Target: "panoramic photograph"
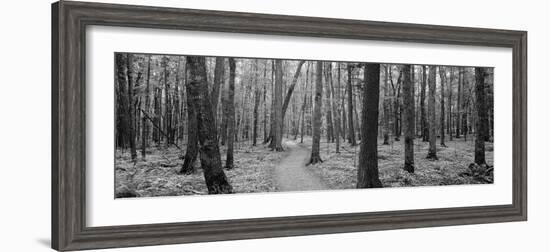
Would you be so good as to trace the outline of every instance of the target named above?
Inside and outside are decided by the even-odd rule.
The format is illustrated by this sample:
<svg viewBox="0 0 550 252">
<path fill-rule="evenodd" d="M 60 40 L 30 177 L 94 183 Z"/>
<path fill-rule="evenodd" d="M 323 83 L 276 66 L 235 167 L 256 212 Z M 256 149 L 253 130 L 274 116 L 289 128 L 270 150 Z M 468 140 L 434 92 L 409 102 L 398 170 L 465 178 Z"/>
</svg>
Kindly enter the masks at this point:
<svg viewBox="0 0 550 252">
<path fill-rule="evenodd" d="M 255 58 L 249 58 L 116 52 L 114 56 L 115 141 L 114 192 L 115 198 L 282 192 L 322 190 L 486 184 L 493 184 L 493 165 L 494 115 L 493 110 L 494 68 L 484 66 L 461 66 Z"/>
</svg>

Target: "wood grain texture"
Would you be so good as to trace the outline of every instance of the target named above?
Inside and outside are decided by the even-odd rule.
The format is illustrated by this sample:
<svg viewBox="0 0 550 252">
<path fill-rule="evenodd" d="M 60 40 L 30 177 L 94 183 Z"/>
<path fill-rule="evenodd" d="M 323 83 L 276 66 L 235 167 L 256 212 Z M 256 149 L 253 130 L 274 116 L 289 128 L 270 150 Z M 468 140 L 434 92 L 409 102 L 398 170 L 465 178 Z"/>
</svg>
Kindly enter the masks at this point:
<svg viewBox="0 0 550 252">
<path fill-rule="evenodd" d="M 527 220 L 527 31 L 517 31 L 426 25 L 333 19 L 229 12 L 74 2 L 62 2 L 52 4 L 52 225 L 52 248 L 59 250 L 72 250 L 168 244 L 210 241 L 365 231 L 515 221 Z M 85 227 L 86 122 L 85 66 L 85 28 L 89 25 L 96 25 L 245 33 L 351 39 L 469 45 L 513 48 L 513 169 L 513 201 L 510 205 L 359 213 L 195 222 L 103 227 Z"/>
</svg>

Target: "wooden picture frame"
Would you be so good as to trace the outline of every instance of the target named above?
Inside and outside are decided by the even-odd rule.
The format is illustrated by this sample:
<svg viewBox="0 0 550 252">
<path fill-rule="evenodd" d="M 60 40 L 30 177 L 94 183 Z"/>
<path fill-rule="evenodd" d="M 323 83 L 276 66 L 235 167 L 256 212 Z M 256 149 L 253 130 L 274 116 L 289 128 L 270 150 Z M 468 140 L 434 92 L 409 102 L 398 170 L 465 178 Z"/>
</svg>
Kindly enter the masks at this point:
<svg viewBox="0 0 550 252">
<path fill-rule="evenodd" d="M 63 1 L 52 4 L 52 200 L 52 248 L 59 250 L 73 250 L 154 245 L 259 238 L 425 227 L 516 221 L 525 221 L 527 217 L 527 31 L 517 31 L 380 22 L 244 13 L 153 7 Z M 85 177 L 86 172 L 85 65 L 86 35 L 85 28 L 91 25 L 244 33 L 332 38 L 466 45 L 512 48 L 513 58 L 513 161 L 512 204 L 471 207 L 338 214 L 174 223 L 99 227 L 85 227 L 86 206 Z"/>
</svg>

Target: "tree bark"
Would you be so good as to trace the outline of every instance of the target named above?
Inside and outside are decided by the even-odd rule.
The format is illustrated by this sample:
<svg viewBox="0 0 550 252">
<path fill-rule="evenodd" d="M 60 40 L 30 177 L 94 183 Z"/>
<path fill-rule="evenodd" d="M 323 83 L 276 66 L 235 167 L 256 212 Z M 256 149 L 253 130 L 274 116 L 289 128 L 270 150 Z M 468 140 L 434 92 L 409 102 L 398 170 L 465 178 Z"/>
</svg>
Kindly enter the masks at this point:
<svg viewBox="0 0 550 252">
<path fill-rule="evenodd" d="M 446 147 L 445 142 L 445 103 L 444 99 L 445 89 L 445 85 L 447 81 L 446 75 L 446 71 L 445 67 L 440 66 L 439 68 L 440 80 L 441 89 L 440 98 L 440 145 L 444 147 Z"/>
<path fill-rule="evenodd" d="M 404 78 L 403 81 L 403 87 L 404 117 L 405 115 L 403 126 L 404 124 L 404 132 L 405 136 L 404 145 L 404 170 L 410 173 L 414 173 L 414 126 L 415 122 L 414 111 L 414 93 L 413 84 L 411 80 L 411 65 L 404 65 L 402 69 Z"/>
<path fill-rule="evenodd" d="M 129 108 L 127 94 L 128 96 L 127 86 L 128 88 L 127 62 L 127 54 L 118 53 L 116 54 L 117 80 L 118 86 L 117 99 L 120 103 L 121 109 L 117 110 L 119 119 L 122 126 L 119 128 L 120 140 L 123 141 L 119 144 L 124 148 L 128 147 L 129 140 L 129 127 L 128 112 Z"/>
<path fill-rule="evenodd" d="M 379 85 L 380 64 L 366 64 L 364 74 L 364 85 L 363 92 L 364 96 L 362 104 L 362 118 L 361 131 L 362 139 L 360 145 L 359 163 L 356 188 L 369 188 L 382 187 L 382 183 L 379 179 L 377 152 L 378 126 Z"/>
<path fill-rule="evenodd" d="M 456 133 L 455 137 L 460 139 L 461 123 L 462 108 L 461 101 L 462 92 L 463 76 L 463 68 L 459 66 L 459 77 L 458 82 L 457 97 L 456 116 L 456 124 L 455 122 L 456 130 L 455 134 Z"/>
<path fill-rule="evenodd" d="M 217 135 L 214 120 L 214 115 L 212 110 L 211 101 L 208 90 L 205 57 L 199 57 L 193 56 L 187 58 L 186 64 L 189 71 L 189 80 L 186 85 L 193 109 L 197 112 L 196 115 L 198 127 L 198 133 L 200 149 L 200 157 L 205 179 L 209 194 L 219 194 L 232 193 L 232 188 L 222 168 L 221 158 L 219 148 L 217 141 Z"/>
<path fill-rule="evenodd" d="M 305 126 L 305 113 L 307 105 L 307 103 L 308 95 L 307 97 L 308 91 L 309 75 L 310 63 L 308 63 L 308 65 L 306 69 L 306 75 L 304 93 L 303 102 L 301 116 L 301 127 L 300 132 L 301 138 L 300 143 L 303 143 Z"/>
<path fill-rule="evenodd" d="M 178 174 L 192 174 L 196 171 L 194 166 L 199 150 L 198 141 L 199 143 L 198 134 L 198 130 L 197 113 L 192 103 L 193 101 L 193 97 L 191 97 L 189 92 L 187 92 L 187 112 L 188 116 L 187 135 L 187 142 L 186 153 L 184 157 L 184 162 Z"/>
<path fill-rule="evenodd" d="M 263 126 L 263 132 L 264 136 L 263 140 L 264 144 L 267 143 L 268 140 L 267 123 L 267 83 L 266 78 L 267 80 L 267 61 L 264 66 L 263 85 L 263 103 L 264 107 Z"/>
<path fill-rule="evenodd" d="M 301 69 L 303 65 L 306 62 L 303 60 L 298 62 L 298 65 L 292 80 L 291 84 L 288 88 L 284 101 L 282 109 L 282 115 L 283 121 L 288 107 L 289 103 L 296 85 L 298 79 L 301 73 Z"/>
<path fill-rule="evenodd" d="M 149 126 L 148 124 L 145 116 L 142 116 L 142 128 L 141 155 L 143 160 L 147 159 L 146 158 L 146 155 L 147 139 L 149 132 Z M 151 55 L 148 56 L 147 71 L 147 76 L 145 94 L 145 111 L 148 111 L 150 104 L 150 78 L 151 70 Z"/>
<path fill-rule="evenodd" d="M 487 110 L 486 101 L 485 78 L 487 74 L 485 68 L 479 67 L 475 67 L 476 91 L 476 106 L 477 114 L 478 118 L 476 128 L 475 153 L 474 162 L 479 165 L 486 165 L 485 154 L 485 145 L 486 131 L 488 119 L 488 115 Z"/>
<path fill-rule="evenodd" d="M 218 119 L 217 120 L 218 103 L 220 95 L 220 89 L 224 80 L 224 75 L 225 65 L 224 67 L 225 58 L 221 57 L 216 57 L 215 64 L 214 77 L 214 81 L 211 95 L 212 109 L 214 113 L 214 118 L 216 123 Z"/>
<path fill-rule="evenodd" d="M 234 102 L 235 82 L 235 77 L 236 64 L 234 58 L 229 58 L 229 85 L 228 89 L 227 112 L 227 126 L 228 130 L 227 145 L 226 161 L 225 168 L 228 169 L 232 169 L 234 166 L 234 152 L 235 130 L 235 106 Z"/>
<path fill-rule="evenodd" d="M 257 72 L 258 72 L 257 66 L 258 64 L 258 60 L 255 60 L 254 75 L 254 82 L 255 80 L 254 87 L 254 104 L 253 115 L 254 119 L 253 124 L 253 144 L 251 145 L 255 146 L 257 145 L 258 129 L 258 122 L 259 118 L 258 113 L 259 105 L 261 97 L 261 94 L 258 83 L 258 76 Z"/>
<path fill-rule="evenodd" d="M 469 102 L 466 98 L 467 91 L 469 90 L 468 83 L 469 82 L 466 82 L 464 77 L 465 73 L 464 74 L 465 69 L 463 69 L 462 86 L 462 92 L 461 97 L 462 95 L 462 119 L 461 117 L 462 134 L 464 135 L 464 139 L 467 140 L 467 136 L 469 132 L 468 125 L 468 116 Z"/>
<path fill-rule="evenodd" d="M 334 117 L 334 125 L 333 129 L 334 131 L 334 139 L 336 143 L 336 153 L 340 153 L 340 119 L 338 109 L 337 101 L 339 101 L 339 96 L 338 92 L 335 93 L 333 80 L 332 75 L 332 63 L 329 63 L 329 70 L 330 94 L 331 92 L 330 100 L 330 104 L 332 109 L 332 113 Z M 338 76 L 338 82 L 340 81 L 339 78 L 341 76 Z"/>
<path fill-rule="evenodd" d="M 136 162 L 137 158 L 137 153 L 135 141 L 135 114 L 134 95 L 133 88 L 134 90 L 133 77 L 133 59 L 132 54 L 127 53 L 127 59 L 126 64 L 127 62 L 128 88 L 128 111 L 129 123 L 128 121 L 129 140 L 131 152 L 131 157 L 133 162 Z"/>
<path fill-rule="evenodd" d="M 428 83 L 429 87 L 428 106 L 429 142 L 429 147 L 428 154 L 426 158 L 433 160 L 437 160 L 436 147 L 436 125 L 435 104 L 436 74 L 436 70 L 435 66 L 429 66 L 429 78 Z"/>
<path fill-rule="evenodd" d="M 316 75 L 315 84 L 315 102 L 313 120 L 313 137 L 311 157 L 308 164 L 315 164 L 321 162 L 323 162 L 320 156 L 321 118 L 323 116 L 321 115 L 322 99 L 323 86 L 322 79 L 323 66 L 321 61 L 316 61 L 316 68 L 315 77 Z"/>
<path fill-rule="evenodd" d="M 282 95 L 283 77 L 282 60 L 275 60 L 275 87 L 274 98 L 275 102 L 274 107 L 274 126 L 275 124 L 274 131 L 275 129 L 274 135 L 274 139 L 275 144 L 272 149 L 276 151 L 283 151 L 282 144 L 283 131 L 282 133 L 283 125 L 283 112 Z"/>
<path fill-rule="evenodd" d="M 453 131 L 452 118 L 452 96 L 453 90 L 452 85 L 454 77 L 454 71 L 453 67 L 450 67 L 450 76 L 448 88 L 448 112 L 447 110 L 448 118 L 447 122 L 448 124 L 448 132 L 450 140 L 451 141 L 453 141 L 453 134 L 452 129 Z"/>
<path fill-rule="evenodd" d="M 348 134 L 348 142 L 352 145 L 350 146 L 355 146 L 357 145 L 355 135 L 354 122 L 353 115 L 354 111 L 353 106 L 353 96 L 352 75 L 352 66 L 349 62 L 347 65 L 347 81 L 348 103 L 348 129 L 349 127 Z"/>
<path fill-rule="evenodd" d="M 389 65 L 385 65 L 384 82 L 384 99 L 382 103 L 383 103 L 383 113 L 384 113 L 383 117 L 384 127 L 383 132 L 384 130 L 383 141 L 383 145 L 389 145 L 389 137 L 390 127 L 389 122 L 390 110 L 390 106 L 388 98 L 389 98 L 389 71 L 390 73 Z"/>
<path fill-rule="evenodd" d="M 421 118 L 422 139 L 423 143 L 429 140 L 429 132 L 428 125 L 426 117 L 425 100 L 426 95 L 427 77 L 427 66 L 422 66 L 422 79 L 420 100 Z"/>
</svg>

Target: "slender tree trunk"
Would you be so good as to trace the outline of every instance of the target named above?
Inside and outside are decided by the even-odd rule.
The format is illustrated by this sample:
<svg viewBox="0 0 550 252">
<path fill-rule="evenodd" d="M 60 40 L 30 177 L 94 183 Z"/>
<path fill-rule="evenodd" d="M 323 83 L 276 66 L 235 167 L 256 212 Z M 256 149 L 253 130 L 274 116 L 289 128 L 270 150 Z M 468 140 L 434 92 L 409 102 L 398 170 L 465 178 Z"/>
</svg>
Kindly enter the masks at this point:
<svg viewBox="0 0 550 252">
<path fill-rule="evenodd" d="M 134 99 L 134 95 L 133 88 L 134 90 L 133 77 L 133 59 L 132 54 L 127 54 L 127 59 L 126 64 L 127 62 L 128 88 L 128 108 L 129 124 L 128 122 L 129 130 L 129 140 L 131 151 L 131 157 L 133 162 L 136 162 L 137 158 L 137 153 L 135 141 L 135 133 L 136 135 L 135 126 L 135 112 Z"/>
<path fill-rule="evenodd" d="M 359 163 L 356 188 L 369 188 L 382 187 L 382 183 L 379 179 L 377 150 L 378 128 L 378 116 L 379 94 L 380 64 L 366 64 L 364 74 L 364 85 L 363 92 L 364 96 L 362 104 L 361 134 L 362 138 L 360 145 Z"/>
<path fill-rule="evenodd" d="M 334 85 L 332 75 L 332 63 L 329 63 L 329 68 L 328 73 L 329 73 L 330 93 L 331 95 L 329 99 L 330 99 L 330 103 L 332 110 L 331 112 L 334 116 L 334 122 L 335 124 L 333 128 L 334 130 L 334 139 L 336 143 L 336 153 L 340 153 L 340 119 L 339 117 L 337 101 L 339 101 L 339 95 L 336 91 L 336 94 L 334 90 Z M 338 76 L 338 83 L 339 81 L 339 77 L 341 76 Z"/>
<path fill-rule="evenodd" d="M 429 66 L 429 78 L 428 83 L 429 87 L 428 106 L 429 142 L 429 148 L 427 158 L 433 160 L 437 160 L 436 147 L 436 125 L 435 104 L 436 74 L 436 70 L 435 66 Z"/>
<path fill-rule="evenodd" d="M 235 130 L 235 104 L 234 100 L 235 84 L 235 78 L 236 64 L 234 58 L 229 58 L 229 76 L 228 99 L 227 104 L 228 109 L 227 110 L 228 114 L 227 125 L 228 131 L 226 160 L 225 169 L 232 169 L 234 166 L 234 152 Z"/>
<path fill-rule="evenodd" d="M 342 128 L 342 136 L 344 140 L 350 138 L 346 138 L 347 136 L 347 134 L 346 134 L 348 118 L 345 116 L 347 115 L 346 112 L 346 91 L 345 89 L 343 95 L 341 95 L 341 102 Z M 341 67 L 341 63 L 338 63 L 338 67 L 339 75 L 340 77 Z M 339 85 L 339 90 L 341 90 L 340 87 Z M 340 81 L 338 84 L 340 85 Z"/>
<path fill-rule="evenodd" d="M 217 136 L 209 91 L 208 90 L 205 57 L 191 56 L 187 58 L 186 64 L 189 71 L 189 80 L 187 83 L 187 91 L 192 104 L 192 108 L 196 113 L 201 163 L 204 173 L 205 180 L 209 194 L 219 194 L 232 193 L 232 188 L 224 172 L 223 172 L 219 147 L 217 141 Z"/>
<path fill-rule="evenodd" d="M 147 139 L 149 131 L 149 126 L 146 120 L 146 116 L 142 116 L 142 130 L 141 155 L 143 160 L 147 159 L 146 158 Z M 148 111 L 150 104 L 150 87 L 151 59 L 151 55 L 148 56 L 147 72 L 147 76 L 145 94 L 144 93 L 145 99 L 145 106 L 144 110 L 148 112 Z"/>
<path fill-rule="evenodd" d="M 485 68 L 479 67 L 475 67 L 476 91 L 476 106 L 477 114 L 478 118 L 476 128 L 475 153 L 474 162 L 479 165 L 486 165 L 485 154 L 485 147 L 486 129 L 488 120 L 486 100 L 485 78 L 487 74 Z"/>
<path fill-rule="evenodd" d="M 275 89 L 274 96 L 275 102 L 274 111 L 275 121 L 274 119 L 275 124 L 274 131 L 275 129 L 274 135 L 274 139 L 275 145 L 273 149 L 276 151 L 283 151 L 282 144 L 283 131 L 282 133 L 283 125 L 283 112 L 282 95 L 283 77 L 282 60 L 275 60 Z"/>
<path fill-rule="evenodd" d="M 462 92 L 461 97 L 462 95 L 462 117 L 461 119 L 462 133 L 464 136 L 465 140 L 467 140 L 468 130 L 468 118 L 467 120 L 468 114 L 469 102 L 466 98 L 467 91 L 469 90 L 468 84 L 465 80 L 463 72 L 462 82 Z M 464 72 L 465 70 L 462 71 Z"/>
<path fill-rule="evenodd" d="M 454 77 L 454 71 L 453 67 L 450 67 L 450 76 L 448 88 L 448 121 L 447 119 L 448 127 L 448 132 L 450 140 L 451 141 L 453 141 L 453 135 L 452 128 L 453 130 L 452 119 L 452 96 L 453 90 L 452 85 Z"/>
<path fill-rule="evenodd" d="M 399 70 L 399 74 L 396 86 L 393 82 L 393 78 L 391 74 L 391 67 L 390 69 L 390 79 L 393 91 L 393 100 L 394 118 L 394 122 L 395 138 L 394 136 L 395 141 L 400 141 L 401 131 L 401 106 L 400 102 L 401 96 L 400 92 L 401 92 L 402 77 L 403 73 L 402 70 Z"/>
<path fill-rule="evenodd" d="M 422 73 L 423 71 L 422 78 L 420 103 L 421 115 L 421 121 L 422 137 L 422 141 L 426 142 L 427 141 L 429 140 L 429 132 L 428 125 L 426 117 L 425 100 L 426 95 L 427 77 L 427 66 L 422 66 Z"/>
<path fill-rule="evenodd" d="M 353 97 L 352 76 L 352 65 L 348 63 L 347 66 L 347 70 L 348 76 L 347 81 L 348 103 L 348 129 L 349 127 L 348 134 L 348 141 L 352 146 L 356 146 L 357 145 L 355 137 L 354 121 L 353 116 L 354 111 L 353 106 Z"/>
<path fill-rule="evenodd" d="M 440 82 L 441 87 L 440 100 L 440 145 L 444 147 L 446 147 L 445 142 L 445 103 L 444 99 L 445 89 L 445 83 L 447 82 L 446 77 L 446 71 L 445 67 L 439 66 Z"/>
<path fill-rule="evenodd" d="M 414 93 L 413 84 L 411 80 L 411 65 L 403 65 L 403 74 L 404 78 L 403 83 L 403 92 L 404 112 L 405 116 L 404 121 L 405 134 L 404 147 L 404 170 L 410 173 L 414 173 L 414 125 L 415 121 L 414 114 Z"/>
<path fill-rule="evenodd" d="M 306 69 L 306 75 L 304 93 L 303 102 L 301 116 L 301 134 L 300 132 L 301 138 L 300 143 L 303 143 L 304 134 L 305 126 L 305 113 L 307 105 L 307 101 L 308 97 L 307 96 L 308 92 L 309 74 L 310 64 L 308 61 L 308 65 Z"/>
<path fill-rule="evenodd" d="M 321 61 L 316 61 L 315 84 L 315 102 L 313 118 L 313 137 L 311 157 L 308 164 L 315 164 L 321 162 L 323 162 L 320 156 L 321 118 L 323 116 L 321 115 L 322 99 L 323 86 L 322 79 L 323 66 Z"/>
<path fill-rule="evenodd" d="M 214 81 L 212 89 L 211 97 L 212 109 L 214 113 L 215 124 L 217 120 L 217 110 L 220 93 L 220 87 L 221 87 L 224 80 L 224 75 L 225 65 L 224 67 L 225 58 L 221 57 L 216 57 L 215 64 L 214 77 Z"/>
<path fill-rule="evenodd" d="M 220 128 L 221 134 L 220 138 L 221 140 L 220 144 L 225 147 L 227 140 L 227 134 L 228 110 L 228 102 L 227 93 L 228 93 L 227 89 L 227 85 L 223 84 L 223 88 L 224 86 L 221 97 L 222 107 L 222 122 Z"/>
<path fill-rule="evenodd" d="M 258 60 L 255 60 L 254 65 L 255 63 L 254 72 L 254 101 L 253 118 L 254 116 L 253 127 L 253 144 L 251 145 L 255 146 L 257 145 L 258 129 L 258 122 L 259 118 L 258 113 L 259 105 L 261 97 L 261 94 L 258 83 L 258 73 L 257 75 L 258 69 Z"/>
<path fill-rule="evenodd" d="M 120 144 L 123 148 L 127 147 L 129 142 L 129 125 L 128 112 L 129 108 L 127 94 L 128 96 L 127 86 L 128 88 L 128 82 L 127 65 L 128 56 L 127 54 L 117 53 L 116 56 L 117 76 L 118 88 L 117 97 L 120 102 L 120 108 L 118 116 L 122 126 L 119 133 L 121 137 L 122 142 Z"/>
<path fill-rule="evenodd" d="M 389 65 L 385 65 L 384 82 L 384 93 L 383 108 L 384 132 L 383 141 L 383 145 L 389 145 L 389 135 L 390 127 L 389 122 L 390 110 L 389 106 L 390 106 L 388 98 L 389 98 L 389 71 L 390 73 Z"/>
<path fill-rule="evenodd" d="M 274 97 L 275 91 L 275 60 L 272 60 L 271 83 L 271 101 L 270 122 L 270 129 L 268 139 L 269 145 L 267 146 L 271 149 L 275 149 L 276 142 L 274 141 L 275 127 L 277 123 L 275 117 L 275 101 Z"/>
<path fill-rule="evenodd" d="M 327 106 L 325 106 L 326 110 L 326 114 L 327 130 L 326 129 L 327 137 L 327 142 L 334 142 L 334 124 L 332 114 L 331 88 L 330 86 L 331 84 L 331 80 L 329 79 L 331 75 L 329 75 L 329 71 L 333 71 L 331 69 L 330 63 L 326 63 L 325 69 L 325 73 L 326 93 L 325 91 L 326 102 Z"/>
<path fill-rule="evenodd" d="M 300 76 L 302 67 L 305 62 L 304 60 L 298 62 L 298 65 L 296 70 L 291 84 L 288 88 L 282 107 L 282 115 L 283 121 L 285 116 L 288 106 L 294 90 L 299 77 Z M 281 71 L 282 73 L 282 68 Z"/>
<path fill-rule="evenodd" d="M 461 123 L 462 108 L 461 101 L 462 92 L 463 78 L 463 68 L 459 66 L 459 77 L 458 84 L 457 97 L 456 116 L 456 133 L 455 137 L 460 139 Z"/>
<path fill-rule="evenodd" d="M 164 115 L 163 117 L 165 122 L 164 126 L 165 126 L 164 130 L 167 134 L 165 143 L 166 147 L 168 147 L 170 143 L 171 125 L 171 111 L 170 107 L 169 86 L 168 80 L 169 76 L 168 65 L 169 60 L 167 56 L 164 56 L 162 62 L 163 68 L 164 68 L 163 72 L 164 92 Z"/>
<path fill-rule="evenodd" d="M 268 139 L 267 124 L 267 83 L 267 64 L 266 62 L 264 66 L 263 85 L 263 103 L 264 107 L 263 126 L 263 132 L 264 136 L 263 140 L 264 144 L 267 143 Z"/>
</svg>

